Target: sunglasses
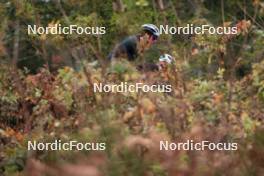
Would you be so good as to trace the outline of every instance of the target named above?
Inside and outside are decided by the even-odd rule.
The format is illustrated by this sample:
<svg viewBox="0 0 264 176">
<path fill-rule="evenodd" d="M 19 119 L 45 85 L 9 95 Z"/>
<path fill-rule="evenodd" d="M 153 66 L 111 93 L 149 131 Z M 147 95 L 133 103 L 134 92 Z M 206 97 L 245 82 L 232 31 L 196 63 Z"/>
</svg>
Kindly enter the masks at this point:
<svg viewBox="0 0 264 176">
<path fill-rule="evenodd" d="M 157 41 L 158 37 L 154 35 L 152 35 L 152 39 L 153 41 Z"/>
<path fill-rule="evenodd" d="M 150 44 L 151 43 L 155 43 L 157 41 L 157 37 L 153 35 L 152 34 L 150 38 L 149 39 Z"/>
</svg>

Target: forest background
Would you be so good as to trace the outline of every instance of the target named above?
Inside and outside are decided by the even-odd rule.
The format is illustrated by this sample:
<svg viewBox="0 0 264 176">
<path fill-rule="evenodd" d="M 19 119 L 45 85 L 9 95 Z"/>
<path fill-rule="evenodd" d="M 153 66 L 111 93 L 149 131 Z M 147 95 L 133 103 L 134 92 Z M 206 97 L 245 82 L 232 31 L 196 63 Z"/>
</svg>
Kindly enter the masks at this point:
<svg viewBox="0 0 264 176">
<path fill-rule="evenodd" d="M 83 175 L 98 176 L 103 175 L 118 176 L 130 175 L 145 176 L 217 175 L 261 175 L 264 171 L 264 138 L 263 134 L 264 98 L 264 2 L 260 0 L 185 0 L 29 0 L 1 0 L 0 5 L 0 165 L 0 175 L 27 175 L 31 176 L 52 175 L 79 176 Z M 158 42 L 143 56 L 144 61 L 155 62 L 162 53 L 169 53 L 177 59 L 166 76 L 166 81 L 173 86 L 173 94 L 153 93 L 104 93 L 93 93 L 92 84 L 99 82 L 124 82 L 135 83 L 141 81 L 152 83 L 164 80 L 163 74 L 140 74 L 134 67 L 140 60 L 135 63 L 124 62 L 111 70 L 111 76 L 105 76 L 109 69 L 106 63 L 106 56 L 117 43 L 127 36 L 137 34 L 144 23 L 152 23 L 157 25 L 184 26 L 189 23 L 197 25 L 208 24 L 214 26 L 238 26 L 238 35 L 161 35 Z M 107 148 L 104 152 L 84 151 L 27 151 L 27 141 L 32 140 L 47 142 L 54 141 L 54 139 L 102 142 L 107 143 Z M 159 140 L 178 141 L 186 141 L 188 138 L 195 141 L 208 140 L 214 142 L 238 142 L 238 151 L 159 151 Z M 47 26 L 76 24 L 82 26 L 106 26 L 107 33 L 103 35 L 27 35 L 27 25 Z"/>
</svg>

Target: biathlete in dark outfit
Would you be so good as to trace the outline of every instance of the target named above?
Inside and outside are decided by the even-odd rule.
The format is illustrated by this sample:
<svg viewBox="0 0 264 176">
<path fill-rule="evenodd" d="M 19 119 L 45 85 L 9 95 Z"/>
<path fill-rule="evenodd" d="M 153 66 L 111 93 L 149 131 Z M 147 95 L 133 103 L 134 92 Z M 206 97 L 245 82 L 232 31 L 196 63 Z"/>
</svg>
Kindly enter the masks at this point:
<svg viewBox="0 0 264 176">
<path fill-rule="evenodd" d="M 126 38 L 114 48 L 108 56 L 109 61 L 113 61 L 118 58 L 125 58 L 129 60 L 130 61 L 134 61 L 139 55 L 143 53 L 150 48 L 153 43 L 158 39 L 159 35 L 160 35 L 159 30 L 155 25 L 151 24 L 146 24 L 142 25 L 142 32 L 138 35 L 136 35 L 130 36 Z"/>
<path fill-rule="evenodd" d="M 154 72 L 163 71 L 161 72 L 167 71 L 169 65 L 175 61 L 175 60 L 171 55 L 167 54 L 164 54 L 160 56 L 159 61 L 158 63 L 145 63 L 137 66 L 137 70 L 144 72 Z"/>
</svg>

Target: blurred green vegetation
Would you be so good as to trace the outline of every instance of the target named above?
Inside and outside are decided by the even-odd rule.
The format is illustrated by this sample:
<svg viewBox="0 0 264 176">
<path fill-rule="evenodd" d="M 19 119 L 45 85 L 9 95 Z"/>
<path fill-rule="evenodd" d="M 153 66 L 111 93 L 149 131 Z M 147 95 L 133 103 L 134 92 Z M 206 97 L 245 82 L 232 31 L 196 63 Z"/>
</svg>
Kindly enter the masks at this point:
<svg viewBox="0 0 264 176">
<path fill-rule="evenodd" d="M 191 1 L 175 0 L 89 0 L 1 0 L 0 6 L 0 175 L 16 175 L 34 176 L 51 175 L 94 175 L 127 176 L 222 175 L 263 175 L 264 140 L 263 133 L 264 101 L 264 2 L 260 0 L 235 0 L 225 1 L 195 0 Z M 225 24 L 238 26 L 241 32 L 234 36 L 208 35 L 162 35 L 157 43 L 142 58 L 147 61 L 155 62 L 161 53 L 168 52 L 177 59 L 165 79 L 163 74 L 138 73 L 135 68 L 135 63 L 122 62 L 109 70 L 104 64 L 107 55 L 114 46 L 125 37 L 140 32 L 140 26 L 145 23 L 152 23 L 157 25 L 184 26 L 188 23 L 221 26 Z M 122 81 L 133 83 L 142 82 L 147 83 L 172 84 L 173 90 L 172 94 L 152 93 L 94 93 L 92 84 L 100 82 L 107 83 L 118 83 Z M 106 151 L 45 151 L 27 151 L 27 141 L 32 140 L 49 142 L 55 139 L 84 141 L 105 142 L 107 146 Z M 159 151 L 159 140 L 178 141 L 185 141 L 189 139 L 208 140 L 214 142 L 238 142 L 238 151 Z M 106 26 L 107 33 L 101 36 L 87 35 L 27 35 L 27 25 L 32 24 L 43 26 L 58 24 L 66 25 L 75 24 L 86 26 Z M 112 74 L 105 74 L 108 70 Z"/>
</svg>

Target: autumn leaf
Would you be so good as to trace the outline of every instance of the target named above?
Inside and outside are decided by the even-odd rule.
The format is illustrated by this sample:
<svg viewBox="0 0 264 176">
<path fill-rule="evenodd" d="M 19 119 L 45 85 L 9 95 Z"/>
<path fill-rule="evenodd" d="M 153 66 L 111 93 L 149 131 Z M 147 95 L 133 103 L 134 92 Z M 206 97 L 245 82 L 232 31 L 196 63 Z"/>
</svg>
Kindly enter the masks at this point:
<svg viewBox="0 0 264 176">
<path fill-rule="evenodd" d="M 139 103 L 141 107 L 143 112 L 146 113 L 151 113 L 155 112 L 156 108 L 155 104 L 149 99 L 148 98 L 144 98 L 140 100 Z"/>
</svg>

